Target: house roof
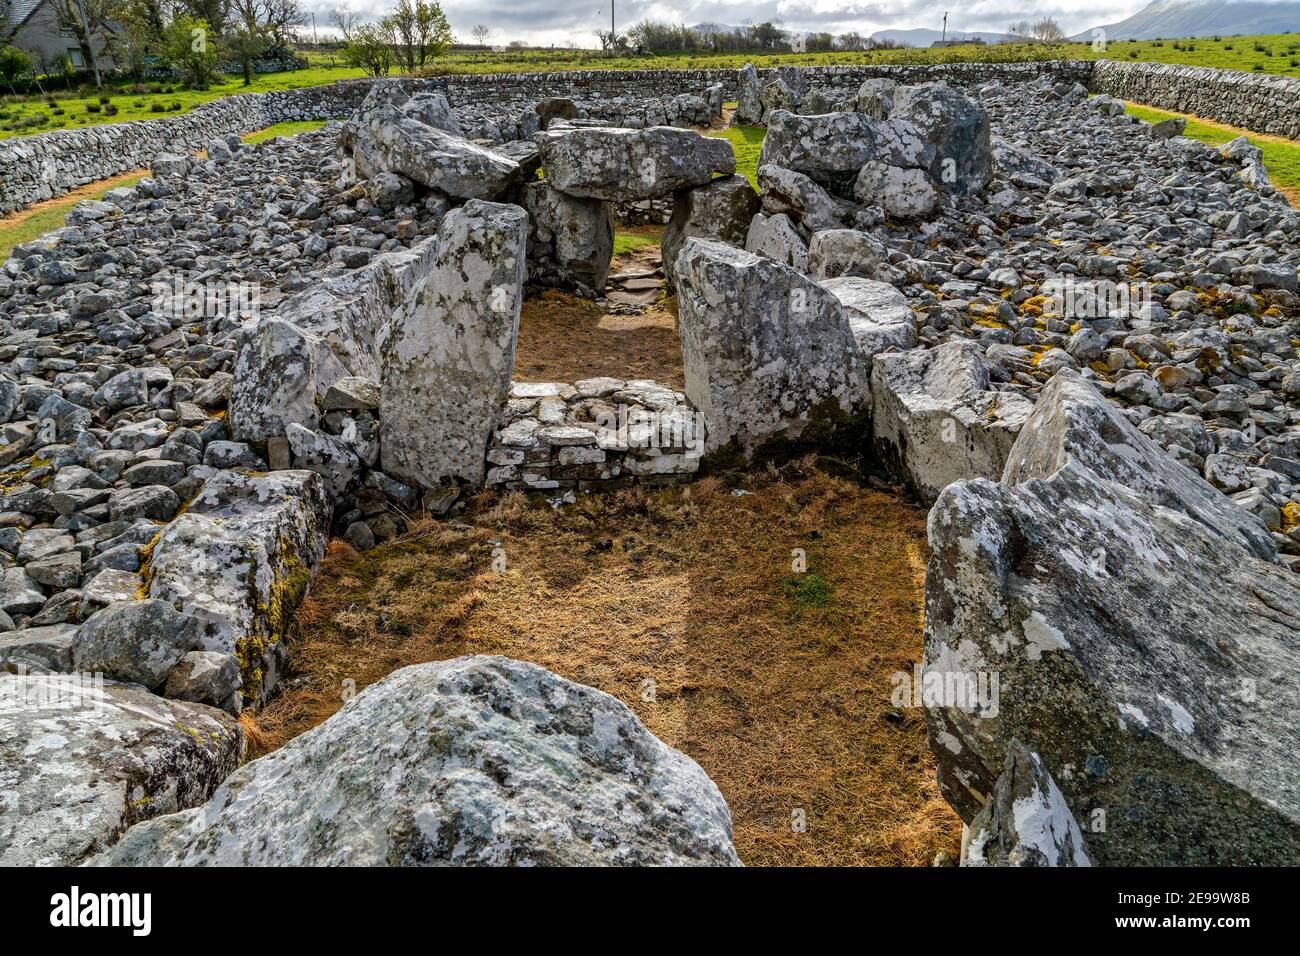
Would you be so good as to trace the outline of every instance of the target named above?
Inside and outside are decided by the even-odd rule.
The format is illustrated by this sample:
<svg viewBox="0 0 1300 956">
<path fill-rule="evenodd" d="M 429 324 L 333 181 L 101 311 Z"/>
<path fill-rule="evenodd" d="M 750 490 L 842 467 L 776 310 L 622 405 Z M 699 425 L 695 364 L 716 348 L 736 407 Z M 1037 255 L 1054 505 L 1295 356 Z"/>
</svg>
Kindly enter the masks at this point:
<svg viewBox="0 0 1300 956">
<path fill-rule="evenodd" d="M 8 18 L 8 22 L 0 22 L 0 36 L 6 35 L 21 26 L 44 0 L 11 0 Z"/>
</svg>

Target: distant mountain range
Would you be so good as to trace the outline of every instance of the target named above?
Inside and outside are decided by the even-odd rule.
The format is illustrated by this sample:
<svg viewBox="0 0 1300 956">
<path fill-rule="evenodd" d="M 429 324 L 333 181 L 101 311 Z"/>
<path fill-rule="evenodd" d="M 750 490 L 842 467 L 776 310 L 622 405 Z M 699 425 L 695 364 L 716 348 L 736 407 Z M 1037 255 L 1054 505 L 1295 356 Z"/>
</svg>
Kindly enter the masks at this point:
<svg viewBox="0 0 1300 956">
<path fill-rule="evenodd" d="M 1253 2 L 1249 0 L 1157 0 L 1126 20 L 1102 26 L 1108 40 L 1141 40 L 1300 32 L 1300 3 L 1295 0 L 1280 0 L 1276 2 Z M 1094 32 L 1090 29 L 1071 38 L 1077 40 L 1091 40 Z"/>
</svg>

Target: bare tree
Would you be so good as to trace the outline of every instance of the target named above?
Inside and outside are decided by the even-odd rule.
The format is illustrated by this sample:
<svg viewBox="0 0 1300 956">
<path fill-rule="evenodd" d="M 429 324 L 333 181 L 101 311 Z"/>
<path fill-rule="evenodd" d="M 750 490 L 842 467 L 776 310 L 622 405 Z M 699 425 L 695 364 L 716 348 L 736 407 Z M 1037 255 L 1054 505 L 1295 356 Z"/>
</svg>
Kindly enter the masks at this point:
<svg viewBox="0 0 1300 956">
<path fill-rule="evenodd" d="M 475 26 L 471 32 L 477 44 L 481 46 L 486 46 L 492 30 L 485 24 L 480 24 Z"/>
<path fill-rule="evenodd" d="M 333 9 L 330 13 L 330 20 L 340 31 L 345 41 L 351 42 L 353 35 L 361 26 L 360 14 L 342 7 Z"/>
<path fill-rule="evenodd" d="M 97 88 L 102 87 L 102 78 L 98 60 L 98 52 L 104 48 L 106 35 L 109 31 L 108 22 L 114 6 L 114 0 L 51 0 L 51 5 L 60 26 L 72 34 L 93 71 Z"/>
</svg>

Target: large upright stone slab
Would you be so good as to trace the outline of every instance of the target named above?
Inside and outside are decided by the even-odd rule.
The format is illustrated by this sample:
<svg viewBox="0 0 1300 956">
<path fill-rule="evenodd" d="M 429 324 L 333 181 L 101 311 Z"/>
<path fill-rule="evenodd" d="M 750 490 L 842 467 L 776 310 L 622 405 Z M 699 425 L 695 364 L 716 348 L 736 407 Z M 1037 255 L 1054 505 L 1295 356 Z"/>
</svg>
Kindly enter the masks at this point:
<svg viewBox="0 0 1300 956">
<path fill-rule="evenodd" d="M 599 294 L 603 292 L 611 263 L 615 228 L 613 204 L 604 200 L 578 198 L 561 193 L 544 180 L 527 184 L 523 194 L 523 204 L 529 215 L 529 235 L 535 246 L 546 250 L 543 268 L 553 266 L 560 284 L 579 284 Z"/>
<path fill-rule="evenodd" d="M 693 237 L 712 239 L 734 245 L 743 245 L 752 219 L 759 209 L 759 198 L 745 176 L 733 175 L 728 177 L 719 177 L 704 185 L 677 193 L 674 199 L 673 211 L 661 242 L 663 267 L 667 281 L 672 282 L 676 256 L 687 239 Z"/>
<path fill-rule="evenodd" d="M 510 389 L 526 271 L 527 214 L 518 206 L 472 201 L 448 214 L 439 228 L 437 249 L 427 276 L 395 316 L 381 355 L 381 460 L 386 473 L 427 488 L 448 482 L 483 483 L 487 445 Z"/>
<path fill-rule="evenodd" d="M 1005 769 L 1007 747 L 1014 739 L 1039 755 L 1085 832 L 1091 858 L 1099 865 L 1215 865 L 1288 864 L 1300 858 L 1300 783 L 1294 719 L 1300 705 L 1300 577 L 1237 546 L 1218 530 L 1092 469 L 1088 460 L 1107 459 L 1116 449 L 1075 447 L 1053 470 L 1012 485 L 977 479 L 946 487 L 929 515 L 925 669 L 955 688 L 996 677 L 999 692 L 984 700 L 955 694 L 926 711 L 942 792 L 968 823 L 980 813 Z"/>
<path fill-rule="evenodd" d="M 706 419 L 706 452 L 715 450 L 734 440 L 748 455 L 768 440 L 799 437 L 812 422 L 833 420 L 860 407 L 865 402 L 867 371 L 838 299 L 810 279 L 774 261 L 716 241 L 691 238 L 683 246 L 676 263 L 679 315 L 687 396 Z"/>
<path fill-rule="evenodd" d="M 266 700 L 283 672 L 286 656 L 284 641 L 294 612 L 306 593 L 312 570 L 323 555 L 329 532 L 331 507 L 320 476 L 310 471 L 289 470 L 257 475 L 222 470 L 213 475 L 185 512 L 164 529 L 147 550 L 144 571 L 149 596 L 170 603 L 185 615 L 197 618 L 203 627 L 198 649 L 236 656 L 240 664 L 243 703 L 259 705 Z"/>
<path fill-rule="evenodd" d="M 717 788 L 694 761 L 656 739 L 623 703 L 597 690 L 567 681 L 540 667 L 504 657 L 464 657 L 404 668 L 365 689 L 329 720 L 232 775 L 205 806 L 135 827 L 96 865 L 193 866 L 337 866 L 737 865 L 729 809 Z"/>
<path fill-rule="evenodd" d="M 1108 400 L 1074 370 L 1060 369 L 1040 394 L 1035 411 L 1025 423 L 1005 465 L 1002 480 L 1011 486 L 1052 475 L 1067 461 L 1075 462 L 1100 478 L 1116 482 L 1147 498 L 1151 503 L 1186 514 L 1229 542 L 1264 560 L 1274 560 L 1278 549 L 1263 519 L 1243 509 L 1193 471 L 1171 457 L 1132 424 L 1112 401 Z"/>
<path fill-rule="evenodd" d="M 936 347 L 875 355 L 871 370 L 872 426 L 878 456 L 925 501 L 931 502 L 947 484 L 970 477 L 999 478 L 1019 430 L 1033 409 L 1031 403 L 1019 393 L 992 389 L 991 368 L 974 341 L 955 340 Z"/>
<path fill-rule="evenodd" d="M 111 845 L 125 829 L 138 822 L 195 806 L 206 800 L 225 777 L 237 768 L 243 756 L 244 738 L 239 724 L 222 712 L 202 705 L 166 700 L 135 686 L 100 682 L 81 675 L 12 675 L 0 671 L 0 866 L 72 866 Z"/>
<path fill-rule="evenodd" d="M 623 201 L 654 198 L 710 182 L 715 173 L 734 174 L 736 167 L 734 152 L 728 140 L 700 135 L 692 130 L 661 126 L 639 129 L 605 127 L 559 128 L 556 124 L 538 137 L 546 179 L 559 191 L 575 196 L 614 201 Z"/>
<path fill-rule="evenodd" d="M 316 429 L 323 400 L 332 384 L 350 376 L 379 380 L 379 347 L 393 313 L 409 296 L 416 283 L 426 275 L 437 246 L 433 236 L 410 247 L 383 254 L 364 267 L 327 280 L 285 299 L 274 313 L 263 316 L 244 337 L 236 361 L 229 408 L 229 426 L 237 440 L 262 442 L 285 435 L 289 423 Z"/>
</svg>

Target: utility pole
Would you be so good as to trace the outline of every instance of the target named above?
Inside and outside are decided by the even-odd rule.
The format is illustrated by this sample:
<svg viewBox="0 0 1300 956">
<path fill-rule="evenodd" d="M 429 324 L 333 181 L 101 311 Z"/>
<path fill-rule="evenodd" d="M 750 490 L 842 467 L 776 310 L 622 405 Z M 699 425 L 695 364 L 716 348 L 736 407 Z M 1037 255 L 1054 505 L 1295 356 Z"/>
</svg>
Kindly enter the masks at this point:
<svg viewBox="0 0 1300 956">
<path fill-rule="evenodd" d="M 611 29 L 610 36 L 611 54 L 614 50 L 615 44 L 615 0 L 611 0 Z"/>
<path fill-rule="evenodd" d="M 948 14 L 945 10 L 943 20 L 942 38 L 941 42 L 946 42 L 946 27 L 948 18 Z"/>
<path fill-rule="evenodd" d="M 311 17 L 313 29 L 313 44 L 318 47 L 319 43 L 317 34 L 316 15 L 314 11 L 311 12 Z"/>
</svg>

